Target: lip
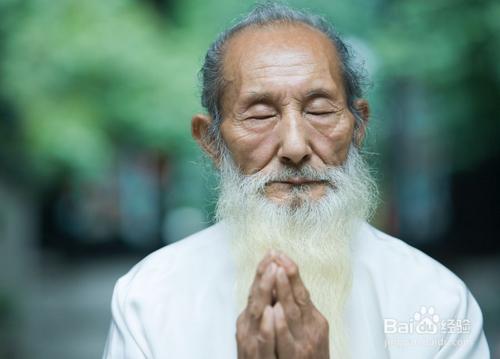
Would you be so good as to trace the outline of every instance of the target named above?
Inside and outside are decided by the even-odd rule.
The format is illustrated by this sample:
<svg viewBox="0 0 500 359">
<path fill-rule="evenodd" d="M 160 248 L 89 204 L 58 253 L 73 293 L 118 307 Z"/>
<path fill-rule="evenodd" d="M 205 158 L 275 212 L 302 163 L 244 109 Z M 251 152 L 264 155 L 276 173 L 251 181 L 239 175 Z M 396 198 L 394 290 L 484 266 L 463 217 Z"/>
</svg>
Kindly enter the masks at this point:
<svg viewBox="0 0 500 359">
<path fill-rule="evenodd" d="M 325 183 L 325 181 L 317 180 L 301 177 L 293 177 L 283 181 L 274 181 L 271 183 L 282 183 L 292 185 L 299 185 L 314 184 L 318 184 Z"/>
</svg>

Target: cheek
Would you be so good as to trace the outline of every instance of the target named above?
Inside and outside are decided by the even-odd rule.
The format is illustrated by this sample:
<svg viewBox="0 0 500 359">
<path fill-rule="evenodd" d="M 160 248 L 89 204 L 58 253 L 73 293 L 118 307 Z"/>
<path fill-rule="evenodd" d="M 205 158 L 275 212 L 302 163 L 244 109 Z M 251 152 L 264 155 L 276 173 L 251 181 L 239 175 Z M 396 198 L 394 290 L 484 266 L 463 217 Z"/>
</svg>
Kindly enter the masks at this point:
<svg viewBox="0 0 500 359">
<path fill-rule="evenodd" d="M 276 151 L 276 136 L 273 131 L 250 129 L 240 126 L 228 125 L 221 127 L 221 133 L 236 163 L 242 170 L 246 174 L 252 174 L 258 172 L 269 164 L 272 160 Z"/>
<path fill-rule="evenodd" d="M 354 128 L 354 119 L 347 115 L 342 115 L 340 119 L 333 124 L 314 124 L 314 128 L 311 132 L 311 144 L 315 153 L 319 156 L 324 163 L 328 165 L 332 165 L 336 166 L 341 164 L 346 160 L 349 148 L 352 141 Z"/>
</svg>

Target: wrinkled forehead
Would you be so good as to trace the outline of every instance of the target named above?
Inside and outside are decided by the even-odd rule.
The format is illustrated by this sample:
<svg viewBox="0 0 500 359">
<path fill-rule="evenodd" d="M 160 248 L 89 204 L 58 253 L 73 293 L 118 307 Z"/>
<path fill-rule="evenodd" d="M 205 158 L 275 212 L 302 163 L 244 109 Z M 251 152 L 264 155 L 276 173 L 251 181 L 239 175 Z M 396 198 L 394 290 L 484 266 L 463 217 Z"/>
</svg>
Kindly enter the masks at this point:
<svg viewBox="0 0 500 359">
<path fill-rule="evenodd" d="M 235 90 L 248 83 L 266 79 L 272 76 L 276 80 L 290 81 L 294 76 L 300 76 L 310 72 L 315 74 L 324 81 L 332 82 L 335 87 L 342 88 L 342 79 L 340 63 L 336 50 L 330 39 L 318 30 L 307 25 L 299 23 L 287 24 L 278 23 L 262 26 L 251 26 L 234 35 L 228 42 L 225 52 L 223 73 L 225 81 Z"/>
</svg>

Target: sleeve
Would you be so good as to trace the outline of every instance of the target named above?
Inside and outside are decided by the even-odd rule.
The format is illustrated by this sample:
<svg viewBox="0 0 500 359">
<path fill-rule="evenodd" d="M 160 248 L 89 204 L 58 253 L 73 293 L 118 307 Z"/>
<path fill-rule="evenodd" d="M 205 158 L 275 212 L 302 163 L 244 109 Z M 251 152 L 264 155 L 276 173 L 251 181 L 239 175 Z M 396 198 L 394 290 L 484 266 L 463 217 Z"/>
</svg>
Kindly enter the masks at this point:
<svg viewBox="0 0 500 359">
<path fill-rule="evenodd" d="M 456 311 L 454 317 L 444 322 L 446 334 L 443 339 L 443 344 L 434 359 L 443 359 L 447 358 L 460 359 L 490 359 L 490 353 L 483 329 L 483 319 L 481 311 L 476 301 L 468 289 L 464 286 L 464 293 L 461 302 Z"/>
<path fill-rule="evenodd" d="M 114 288 L 111 305 L 112 319 L 109 331 L 104 350 L 103 359 L 141 359 L 147 357 L 143 350 L 138 343 L 138 338 L 134 334 L 135 330 L 131 327 L 131 323 L 127 319 L 125 303 L 126 297 L 126 287 L 125 278 L 121 278 L 116 284 Z"/>
</svg>

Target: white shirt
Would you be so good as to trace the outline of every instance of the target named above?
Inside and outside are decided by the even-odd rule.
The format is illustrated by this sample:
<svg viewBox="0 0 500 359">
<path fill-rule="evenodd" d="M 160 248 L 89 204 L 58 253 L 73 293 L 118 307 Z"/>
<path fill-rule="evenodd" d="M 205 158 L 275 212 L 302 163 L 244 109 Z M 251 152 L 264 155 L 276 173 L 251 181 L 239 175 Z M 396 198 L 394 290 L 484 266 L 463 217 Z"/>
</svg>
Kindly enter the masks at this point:
<svg viewBox="0 0 500 359">
<path fill-rule="evenodd" d="M 490 358 L 488 346 L 482 328 L 482 315 L 477 303 L 463 282 L 442 265 L 418 250 L 365 224 L 352 242 L 353 286 L 346 308 L 347 334 L 351 358 L 424 358 L 483 359 Z M 219 223 L 178 242 L 154 252 L 139 263 L 116 283 L 112 301 L 112 322 L 103 358 L 137 359 L 142 358 L 223 359 L 236 358 L 236 316 L 232 287 L 234 279 L 234 266 L 224 223 Z"/>
</svg>

